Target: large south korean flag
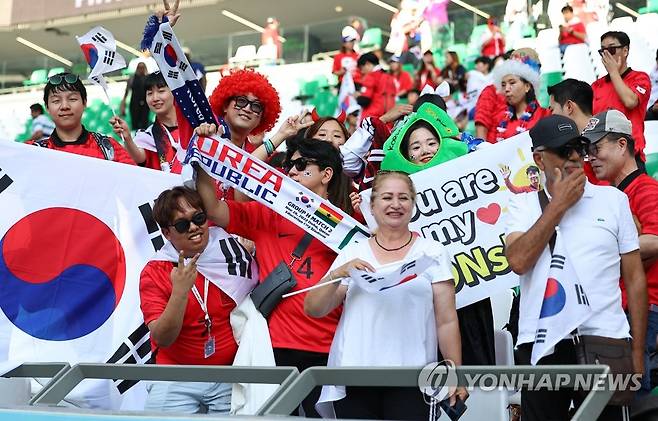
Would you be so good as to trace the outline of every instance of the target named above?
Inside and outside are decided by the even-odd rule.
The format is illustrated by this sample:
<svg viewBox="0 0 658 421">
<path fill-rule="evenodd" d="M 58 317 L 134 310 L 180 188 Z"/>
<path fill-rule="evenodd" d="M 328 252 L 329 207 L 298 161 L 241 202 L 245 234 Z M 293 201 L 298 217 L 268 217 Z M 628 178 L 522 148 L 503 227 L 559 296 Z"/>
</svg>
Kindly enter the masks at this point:
<svg viewBox="0 0 658 421">
<path fill-rule="evenodd" d="M 139 306 L 139 275 L 144 265 L 164 242 L 151 214 L 153 201 L 161 191 L 178 183 L 178 176 L 146 169 L 22 144 L 2 142 L 0 146 L 0 284 L 0 358 L 4 361 L 26 362 L 49 361 L 112 363 L 146 363 L 152 358 L 148 336 Z M 96 407 L 125 408 L 126 397 L 140 389 L 132 381 L 87 381 L 69 397 L 85 406 Z"/>
</svg>

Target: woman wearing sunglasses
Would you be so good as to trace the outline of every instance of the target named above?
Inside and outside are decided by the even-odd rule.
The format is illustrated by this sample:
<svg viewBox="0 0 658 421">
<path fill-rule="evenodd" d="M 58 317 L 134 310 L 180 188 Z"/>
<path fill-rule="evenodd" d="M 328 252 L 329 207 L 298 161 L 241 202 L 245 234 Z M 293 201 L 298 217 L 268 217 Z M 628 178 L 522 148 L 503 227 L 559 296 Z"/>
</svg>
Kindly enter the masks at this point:
<svg viewBox="0 0 658 421">
<path fill-rule="evenodd" d="M 253 258 L 235 239 L 219 227 L 209 227 L 205 209 L 198 192 L 184 187 L 175 187 L 161 193 L 153 206 L 153 215 L 167 241 L 151 261 L 147 263 L 140 276 L 140 304 L 144 319 L 151 335 L 151 344 L 156 364 L 193 365 L 232 365 L 238 347 L 230 321 L 230 314 L 249 294 L 258 281 Z M 147 410 L 171 412 L 196 413 L 204 406 L 213 413 L 228 413 L 231 407 L 231 383 L 156 382 L 148 387 Z"/>
<path fill-rule="evenodd" d="M 295 290 L 315 285 L 328 270 L 336 255 L 332 250 L 290 221 L 258 202 L 243 203 L 229 200 L 218 201 L 215 196 L 213 179 L 202 171 L 197 171 L 197 186 L 210 220 L 227 231 L 253 241 L 257 250 L 256 257 L 261 282 L 265 281 L 281 263 L 285 264 L 296 281 Z M 329 313 L 325 317 L 314 319 L 304 313 L 304 293 L 281 300 L 269 316 L 269 326 L 276 363 L 281 366 L 296 366 L 300 371 L 309 367 L 326 365 L 329 350 L 340 314 L 339 308 Z M 337 197 L 338 176 L 342 173 L 342 160 L 339 151 L 328 142 L 306 139 L 289 142 L 284 167 L 290 177 L 319 196 L 328 199 L 334 204 Z M 314 407 L 319 397 L 319 387 L 302 404 L 306 417 L 319 417 Z M 295 250 L 298 258 L 292 257 Z"/>
<path fill-rule="evenodd" d="M 51 149 L 102 159 L 134 165 L 134 161 L 117 141 L 100 133 L 88 132 L 82 124 L 82 116 L 86 107 L 87 93 L 84 85 L 77 75 L 69 73 L 60 73 L 49 78 L 44 90 L 44 101 L 55 126 L 54 130 L 49 138 L 27 143 Z"/>
<path fill-rule="evenodd" d="M 343 313 L 330 351 L 329 366 L 383 366 L 390 367 L 423 366 L 438 359 L 437 348 L 443 357 L 460 366 L 462 357 L 459 324 L 455 307 L 455 291 L 448 252 L 440 243 L 425 239 L 410 231 L 409 224 L 415 204 L 416 194 L 413 183 L 407 174 L 391 171 L 382 171 L 376 176 L 372 188 L 371 210 L 378 226 L 375 235 L 368 240 L 350 243 L 338 256 L 330 269 L 320 282 L 343 281 L 310 291 L 305 298 L 305 310 L 311 317 L 323 317 L 343 305 Z M 385 387 L 356 387 L 324 386 L 318 407 L 324 412 L 332 401 L 338 419 L 384 419 L 427 420 L 431 409 L 418 388 Z M 386 274 L 399 270 L 402 265 L 422 258 L 429 259 L 428 267 L 420 272 L 412 280 L 378 291 L 366 290 L 361 282 L 350 274 L 353 269 Z M 465 400 L 468 395 L 465 389 L 459 388 L 450 395 L 450 404 L 455 405 L 456 399 Z"/>
</svg>

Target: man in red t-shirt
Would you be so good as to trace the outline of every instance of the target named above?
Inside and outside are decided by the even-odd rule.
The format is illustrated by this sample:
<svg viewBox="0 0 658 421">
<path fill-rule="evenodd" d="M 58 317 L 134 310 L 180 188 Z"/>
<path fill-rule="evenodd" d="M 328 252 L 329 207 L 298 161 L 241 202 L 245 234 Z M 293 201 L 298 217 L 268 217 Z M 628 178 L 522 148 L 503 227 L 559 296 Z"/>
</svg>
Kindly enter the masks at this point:
<svg viewBox="0 0 658 421">
<path fill-rule="evenodd" d="M 232 365 L 237 349 L 230 322 L 230 313 L 248 294 L 255 285 L 255 274 L 251 275 L 252 259 L 248 252 L 221 228 L 208 226 L 206 214 L 200 196 L 196 191 L 183 187 L 175 187 L 161 193 L 154 205 L 153 215 L 168 242 L 145 267 L 140 276 L 140 301 L 145 323 L 150 331 L 152 349 L 157 364 L 192 365 Z M 157 382 L 150 387 L 146 405 L 148 410 L 193 413 L 198 412 L 201 406 L 207 406 L 211 412 L 228 413 L 230 409 L 231 383 Z M 243 287 L 238 291 L 231 282 L 239 282 Z M 231 263 L 235 268 L 232 274 Z"/>
<path fill-rule="evenodd" d="M 390 73 L 392 77 L 393 75 L 396 90 L 396 94 L 398 98 L 405 98 L 409 90 L 413 88 L 414 83 L 412 78 L 410 74 L 402 69 L 402 65 L 400 62 L 400 56 L 392 56 L 389 61 L 390 69 Z"/>
<path fill-rule="evenodd" d="M 230 232 L 254 241 L 261 282 L 265 280 L 280 262 L 287 264 L 297 283 L 293 290 L 298 290 L 317 284 L 326 273 L 335 258 L 336 253 L 291 222 L 260 203 L 255 202 L 241 203 L 230 201 L 219 201 L 215 199 L 212 179 L 203 170 L 197 173 L 197 187 L 212 222 Z M 307 316 L 304 311 L 304 293 L 281 300 L 269 317 L 269 329 L 277 365 L 295 366 L 301 371 L 309 367 L 326 365 L 329 350 L 341 312 L 339 308 L 325 317 L 317 319 Z M 289 177 L 298 182 L 321 197 L 327 197 L 331 200 L 337 196 L 338 178 L 342 172 L 340 152 L 329 143 L 315 140 L 303 139 L 289 143 L 284 165 Z M 302 403 L 306 416 L 319 417 L 314 407 L 318 399 L 320 390 L 316 388 Z M 292 253 L 297 248 L 300 259 L 293 259 Z"/>
<path fill-rule="evenodd" d="M 583 135 L 590 140 L 589 155 L 592 166 L 597 178 L 607 181 L 624 192 L 628 197 L 632 214 L 638 228 L 640 244 L 640 254 L 645 268 L 649 309 L 648 316 L 645 353 L 645 374 L 642 381 L 642 390 L 647 393 L 655 386 L 650 384 L 650 371 L 649 356 L 656 351 L 656 341 L 658 334 L 658 214 L 658 182 L 639 169 L 635 159 L 631 122 L 618 110 L 610 110 L 594 115 L 589 126 L 583 131 Z M 624 283 L 620 282 L 622 293 L 622 306 L 627 309 L 627 296 Z"/>
<path fill-rule="evenodd" d="M 383 71 L 380 66 L 378 57 L 373 53 L 367 53 L 358 58 L 358 66 L 362 77 L 361 81 L 362 87 L 356 98 L 357 103 L 363 108 L 361 115 L 361 120 L 370 117 L 380 117 L 394 106 L 396 101 L 396 88 L 393 76 Z"/>
<path fill-rule="evenodd" d="M 569 45 L 585 43 L 586 37 L 586 30 L 584 25 L 578 18 L 574 16 L 573 8 L 567 4 L 561 9 L 566 25 L 560 25 L 559 44 L 560 49 L 563 54 L 566 49 Z"/>
<path fill-rule="evenodd" d="M 620 111 L 631 121 L 633 130 L 632 135 L 635 141 L 635 153 L 640 169 L 644 169 L 645 153 L 644 121 L 651 90 L 651 84 L 649 76 L 644 72 L 632 70 L 627 64 L 627 60 L 629 52 L 630 39 L 626 33 L 617 31 L 611 31 L 601 35 L 601 48 L 599 52 L 608 74 L 593 83 L 592 88 L 594 93 L 593 110 L 594 114 L 610 109 L 615 109 Z"/>
<path fill-rule="evenodd" d="M 81 155 L 134 165 L 134 161 L 116 140 L 101 134 L 87 131 L 83 126 L 81 122 L 87 99 L 87 93 L 84 85 L 77 75 L 69 73 L 60 73 L 49 78 L 44 90 L 44 101 L 48 111 L 55 125 L 55 129 L 49 138 L 41 140 L 26 142 L 39 146 Z"/>
</svg>

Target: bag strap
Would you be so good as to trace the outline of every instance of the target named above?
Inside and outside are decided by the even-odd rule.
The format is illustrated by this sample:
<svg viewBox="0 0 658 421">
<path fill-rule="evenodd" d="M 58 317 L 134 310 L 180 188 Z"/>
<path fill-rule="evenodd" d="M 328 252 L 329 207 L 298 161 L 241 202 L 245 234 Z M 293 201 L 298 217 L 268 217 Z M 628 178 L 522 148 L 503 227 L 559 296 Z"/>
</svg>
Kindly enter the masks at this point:
<svg viewBox="0 0 658 421">
<path fill-rule="evenodd" d="M 295 261 L 301 259 L 301 258 L 309 246 L 314 237 L 310 233 L 306 232 L 297 245 L 291 254 L 292 259 L 288 265 L 291 269 Z"/>
<path fill-rule="evenodd" d="M 540 206 L 542 213 L 543 213 L 549 202 L 548 196 L 547 195 L 544 189 L 543 189 L 538 192 L 538 195 Z M 549 241 L 549 246 L 551 254 L 552 255 L 553 255 L 555 247 L 557 233 L 554 231 Z"/>
<path fill-rule="evenodd" d="M 103 154 L 105 159 L 110 161 L 114 161 L 114 149 L 108 137 L 101 134 L 95 132 L 91 132 L 93 138 L 97 144 L 99 148 Z"/>
</svg>

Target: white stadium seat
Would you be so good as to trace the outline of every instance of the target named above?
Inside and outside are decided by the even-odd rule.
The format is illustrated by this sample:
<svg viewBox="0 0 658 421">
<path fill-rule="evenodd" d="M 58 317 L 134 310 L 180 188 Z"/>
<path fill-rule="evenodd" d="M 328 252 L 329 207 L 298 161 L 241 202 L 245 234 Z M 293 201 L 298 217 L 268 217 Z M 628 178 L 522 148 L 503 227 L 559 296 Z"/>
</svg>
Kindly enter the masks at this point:
<svg viewBox="0 0 658 421">
<path fill-rule="evenodd" d="M 537 35 L 537 41 L 536 48 L 538 49 L 554 47 L 558 47 L 559 30 L 554 28 L 544 29 L 539 31 Z"/>
<path fill-rule="evenodd" d="M 544 48 L 538 48 L 537 52 L 539 56 L 541 64 L 541 69 L 542 73 L 558 72 L 562 72 L 561 56 L 560 52 L 559 47 L 555 46 L 554 47 Z"/>
<path fill-rule="evenodd" d="M 249 62 L 255 60 L 257 53 L 255 45 L 244 45 L 237 48 L 236 52 L 234 57 L 229 58 L 229 64 L 235 64 Z"/>
<path fill-rule="evenodd" d="M 594 64 L 590 55 L 589 47 L 585 44 L 575 44 L 567 47 L 563 57 L 564 78 L 572 78 L 584 81 L 591 84 L 593 82 L 597 79 Z"/>
</svg>

